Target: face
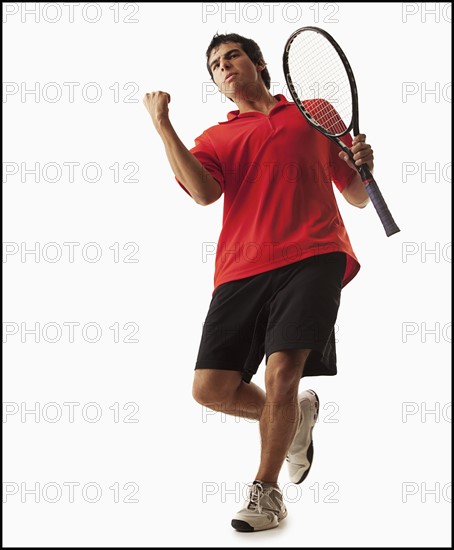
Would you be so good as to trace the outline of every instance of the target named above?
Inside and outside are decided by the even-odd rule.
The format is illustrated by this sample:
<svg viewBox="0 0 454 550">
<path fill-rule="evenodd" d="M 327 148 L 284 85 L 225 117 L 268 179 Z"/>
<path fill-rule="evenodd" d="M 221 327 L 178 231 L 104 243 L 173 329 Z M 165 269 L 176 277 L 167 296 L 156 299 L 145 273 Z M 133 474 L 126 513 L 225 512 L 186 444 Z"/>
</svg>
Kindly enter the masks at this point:
<svg viewBox="0 0 454 550">
<path fill-rule="evenodd" d="M 264 86 L 260 73 L 265 67 L 264 63 L 260 62 L 255 65 L 237 42 L 222 44 L 211 52 L 209 60 L 209 64 L 213 75 L 213 79 L 221 92 L 228 97 L 237 100 L 242 97 L 252 100 L 258 91 L 258 86 Z"/>
</svg>

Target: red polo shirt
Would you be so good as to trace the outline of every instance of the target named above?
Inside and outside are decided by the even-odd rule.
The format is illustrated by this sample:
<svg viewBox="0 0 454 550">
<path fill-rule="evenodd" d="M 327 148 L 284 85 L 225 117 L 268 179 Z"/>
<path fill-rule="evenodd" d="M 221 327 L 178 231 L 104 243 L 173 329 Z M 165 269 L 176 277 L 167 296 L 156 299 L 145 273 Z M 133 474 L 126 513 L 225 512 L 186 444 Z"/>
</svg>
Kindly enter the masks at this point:
<svg viewBox="0 0 454 550">
<path fill-rule="evenodd" d="M 197 138 L 191 152 L 219 183 L 224 196 L 223 223 L 217 246 L 213 292 L 222 283 L 247 277 L 278 268 L 314 255 L 338 251 L 347 253 L 347 261 L 343 281 L 343 287 L 358 273 L 360 265 L 354 253 L 335 198 L 332 181 L 340 192 L 350 183 L 356 172 L 338 157 L 339 148 L 307 123 L 294 104 L 278 93 L 278 102 L 268 115 L 258 112 L 229 112 L 226 121 L 207 129 Z M 349 147 L 353 141 L 348 133 L 343 139 Z M 177 180 L 181 187 L 189 194 L 188 190 Z"/>
</svg>

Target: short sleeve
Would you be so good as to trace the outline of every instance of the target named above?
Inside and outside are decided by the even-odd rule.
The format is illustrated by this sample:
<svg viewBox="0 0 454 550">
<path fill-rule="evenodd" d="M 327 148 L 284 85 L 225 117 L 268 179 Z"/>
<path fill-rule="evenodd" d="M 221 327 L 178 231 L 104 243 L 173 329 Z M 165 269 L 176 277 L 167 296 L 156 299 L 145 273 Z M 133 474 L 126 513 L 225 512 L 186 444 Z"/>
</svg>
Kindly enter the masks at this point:
<svg viewBox="0 0 454 550">
<path fill-rule="evenodd" d="M 213 177 L 219 183 L 222 193 L 224 193 L 224 178 L 220 162 L 210 139 L 206 132 L 195 139 L 195 146 L 190 151 Z M 189 192 L 183 184 L 176 177 L 175 179 L 182 188 L 187 193 L 191 196 Z"/>
<path fill-rule="evenodd" d="M 330 164 L 331 168 L 331 178 L 339 191 L 342 192 L 351 182 L 357 172 L 348 166 L 347 163 L 338 156 L 341 150 L 334 142 L 330 140 L 330 156 L 331 160 Z M 346 134 L 340 138 L 346 146 L 351 147 L 352 143 L 352 138 L 350 134 Z"/>
</svg>

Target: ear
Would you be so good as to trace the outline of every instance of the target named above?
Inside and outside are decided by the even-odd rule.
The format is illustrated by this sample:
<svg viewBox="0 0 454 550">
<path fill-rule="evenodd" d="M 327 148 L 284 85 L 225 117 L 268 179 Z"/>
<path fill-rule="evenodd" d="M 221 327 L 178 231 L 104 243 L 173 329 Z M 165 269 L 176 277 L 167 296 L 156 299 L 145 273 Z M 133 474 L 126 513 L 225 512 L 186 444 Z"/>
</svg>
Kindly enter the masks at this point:
<svg viewBox="0 0 454 550">
<path fill-rule="evenodd" d="M 266 64 L 263 59 L 260 59 L 256 65 L 259 72 L 263 71 L 266 67 Z"/>
</svg>

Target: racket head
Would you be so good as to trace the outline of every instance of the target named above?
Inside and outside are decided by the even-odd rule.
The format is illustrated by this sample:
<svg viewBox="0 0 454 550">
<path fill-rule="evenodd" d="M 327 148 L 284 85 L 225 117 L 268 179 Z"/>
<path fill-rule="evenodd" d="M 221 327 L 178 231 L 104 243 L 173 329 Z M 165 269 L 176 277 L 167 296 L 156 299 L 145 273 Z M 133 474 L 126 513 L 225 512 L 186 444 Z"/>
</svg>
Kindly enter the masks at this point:
<svg viewBox="0 0 454 550">
<path fill-rule="evenodd" d="M 355 136 L 359 133 L 358 118 L 358 97 L 356 84 L 352 69 L 345 54 L 331 35 L 322 29 L 310 26 L 298 29 L 288 39 L 284 49 L 283 62 L 284 74 L 289 91 L 295 103 L 310 124 L 329 137 L 339 138 L 349 132 L 353 128 Z"/>
</svg>

